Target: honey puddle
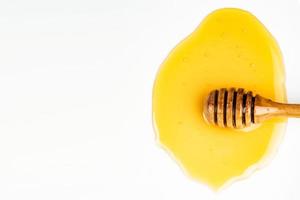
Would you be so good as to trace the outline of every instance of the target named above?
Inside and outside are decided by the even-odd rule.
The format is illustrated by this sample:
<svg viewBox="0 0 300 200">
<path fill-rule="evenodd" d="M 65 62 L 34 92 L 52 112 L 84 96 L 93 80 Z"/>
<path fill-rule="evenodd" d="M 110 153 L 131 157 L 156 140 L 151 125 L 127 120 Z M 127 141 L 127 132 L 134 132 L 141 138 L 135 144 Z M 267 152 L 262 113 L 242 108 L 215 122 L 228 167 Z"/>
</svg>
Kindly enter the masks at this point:
<svg viewBox="0 0 300 200">
<path fill-rule="evenodd" d="M 205 122 L 202 113 L 204 99 L 209 92 L 217 88 L 241 87 L 268 98 L 281 102 L 286 102 L 284 66 L 279 48 L 273 37 L 261 23 L 251 13 L 239 9 L 227 8 L 215 11 L 207 16 L 195 31 L 173 49 L 161 66 L 157 75 L 153 91 L 153 119 L 158 141 L 179 163 L 187 174 L 193 178 L 208 185 L 215 190 L 260 168 L 276 149 L 285 129 L 286 120 L 278 118 L 270 120 L 251 130 L 245 131 L 220 128 L 209 125 Z"/>
</svg>

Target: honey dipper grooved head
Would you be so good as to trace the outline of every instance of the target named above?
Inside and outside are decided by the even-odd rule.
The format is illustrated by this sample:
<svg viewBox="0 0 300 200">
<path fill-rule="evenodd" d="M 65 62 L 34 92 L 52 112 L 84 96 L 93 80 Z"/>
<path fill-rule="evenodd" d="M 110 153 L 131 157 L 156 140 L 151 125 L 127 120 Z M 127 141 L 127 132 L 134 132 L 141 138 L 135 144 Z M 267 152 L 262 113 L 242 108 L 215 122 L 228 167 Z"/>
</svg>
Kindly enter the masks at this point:
<svg viewBox="0 0 300 200">
<path fill-rule="evenodd" d="M 238 128 L 238 129 L 243 128 L 251 126 L 250 125 L 255 123 L 255 99 L 251 91 L 247 92 L 241 88 L 237 89 L 233 88 L 227 89 L 223 88 L 221 89 L 212 91 L 208 96 L 206 101 L 204 105 L 204 116 L 209 124 L 213 124 L 221 127 Z"/>
</svg>

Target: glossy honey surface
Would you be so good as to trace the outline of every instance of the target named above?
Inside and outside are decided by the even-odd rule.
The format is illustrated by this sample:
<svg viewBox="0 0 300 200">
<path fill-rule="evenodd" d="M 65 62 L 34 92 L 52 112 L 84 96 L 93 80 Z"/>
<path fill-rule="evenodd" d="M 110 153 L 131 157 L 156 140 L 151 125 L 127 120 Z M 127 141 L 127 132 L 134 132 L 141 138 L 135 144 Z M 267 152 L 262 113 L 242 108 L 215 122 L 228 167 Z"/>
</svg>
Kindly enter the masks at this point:
<svg viewBox="0 0 300 200">
<path fill-rule="evenodd" d="M 175 159 L 185 171 L 189 175 L 193 178 L 207 184 L 214 189 L 218 189 L 226 184 L 243 177 L 263 165 L 276 149 L 284 132 L 286 120 L 277 118 L 264 122 L 260 126 L 248 131 L 219 128 L 206 123 L 203 117 L 203 103 L 209 92 L 218 88 L 227 88 L 234 87 L 247 89 L 276 101 L 286 102 L 284 65 L 278 45 L 272 36 L 260 21 L 254 16 L 248 12 L 240 9 L 227 8 L 217 10 L 207 16 L 202 22 L 197 29 L 175 47 L 161 65 L 157 75 L 153 90 L 153 119 L 158 141 Z"/>
</svg>

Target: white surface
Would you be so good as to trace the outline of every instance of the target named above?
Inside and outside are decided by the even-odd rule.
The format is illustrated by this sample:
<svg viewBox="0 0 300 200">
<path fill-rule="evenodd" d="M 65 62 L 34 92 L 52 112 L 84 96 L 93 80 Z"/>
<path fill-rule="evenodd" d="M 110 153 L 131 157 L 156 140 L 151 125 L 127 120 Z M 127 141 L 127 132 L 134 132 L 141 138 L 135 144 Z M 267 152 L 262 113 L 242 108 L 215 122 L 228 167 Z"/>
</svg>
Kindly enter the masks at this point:
<svg viewBox="0 0 300 200">
<path fill-rule="evenodd" d="M 152 87 L 157 69 L 170 50 L 181 40 L 195 29 L 205 15 L 217 8 L 226 7 L 239 7 L 250 11 L 262 21 L 278 41 L 284 56 L 287 75 L 287 88 L 289 101 L 300 102 L 300 38 L 300 10 L 299 1 L 241 1 L 159 0 L 144 1 L 128 0 L 95 0 L 79 1 L 63 0 L 41 1 L 35 0 L 23 1 L 2 1 L 0 3 L 0 155 L 0 199 L 26 199 L 30 200 L 51 199 L 147 199 L 151 200 L 156 199 L 212 199 L 225 200 L 242 199 L 247 200 L 260 199 L 295 200 L 300 198 L 300 147 L 299 120 L 290 120 L 285 138 L 275 159 L 266 167 L 245 180 L 234 184 L 219 194 L 215 194 L 205 186 L 189 179 L 167 153 L 156 145 L 151 118 L 151 103 Z"/>
</svg>

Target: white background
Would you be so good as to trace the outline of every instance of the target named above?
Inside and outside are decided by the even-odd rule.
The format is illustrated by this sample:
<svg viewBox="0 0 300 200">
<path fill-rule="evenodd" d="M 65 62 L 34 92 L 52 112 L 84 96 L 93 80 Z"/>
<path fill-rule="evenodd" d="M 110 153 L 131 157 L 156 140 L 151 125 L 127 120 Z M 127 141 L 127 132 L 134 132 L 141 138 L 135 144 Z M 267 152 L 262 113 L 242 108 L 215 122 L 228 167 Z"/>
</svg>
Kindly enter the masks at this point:
<svg viewBox="0 0 300 200">
<path fill-rule="evenodd" d="M 288 98 L 292 102 L 300 102 L 300 3 L 294 0 L 271 1 L 185 0 L 139 0 L 81 0 L 55 0 L 49 1 L 27 0 L 1 0 L 0 5 L 0 199 L 26 199 L 30 200 L 53 199 L 128 199 L 132 200 L 143 199 L 190 199 L 214 199 L 223 200 L 244 199 L 248 200 L 259 199 L 300 199 L 300 120 L 294 119 L 289 121 L 286 135 L 275 158 L 267 167 L 257 172 L 246 180 L 235 183 L 221 192 L 216 194 L 204 185 L 188 178 L 170 156 L 156 144 L 151 117 L 151 101 L 153 81 L 159 66 L 168 53 L 177 43 L 194 30 L 205 16 L 215 9 L 223 7 L 239 7 L 250 11 L 262 21 L 278 41 L 284 56 L 286 66 Z"/>
</svg>

